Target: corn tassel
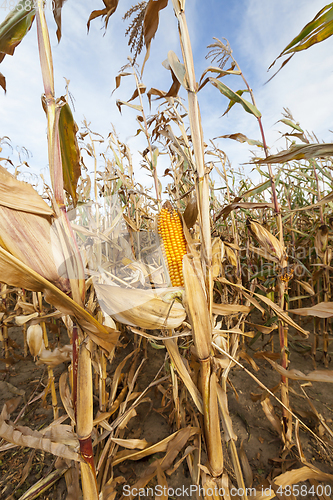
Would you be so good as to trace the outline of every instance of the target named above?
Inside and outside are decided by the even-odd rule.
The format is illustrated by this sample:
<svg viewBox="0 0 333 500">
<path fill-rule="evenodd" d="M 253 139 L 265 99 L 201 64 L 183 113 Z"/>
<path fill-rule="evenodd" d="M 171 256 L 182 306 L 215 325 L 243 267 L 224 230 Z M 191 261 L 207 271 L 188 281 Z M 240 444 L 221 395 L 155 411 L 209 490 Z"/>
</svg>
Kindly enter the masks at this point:
<svg viewBox="0 0 333 500">
<path fill-rule="evenodd" d="M 158 217 L 158 232 L 163 241 L 165 254 L 167 261 L 170 278 L 173 286 L 184 286 L 182 267 L 182 263 L 183 257 L 186 253 L 186 243 L 180 218 L 176 210 L 172 209 L 171 204 L 166 201 Z"/>
</svg>

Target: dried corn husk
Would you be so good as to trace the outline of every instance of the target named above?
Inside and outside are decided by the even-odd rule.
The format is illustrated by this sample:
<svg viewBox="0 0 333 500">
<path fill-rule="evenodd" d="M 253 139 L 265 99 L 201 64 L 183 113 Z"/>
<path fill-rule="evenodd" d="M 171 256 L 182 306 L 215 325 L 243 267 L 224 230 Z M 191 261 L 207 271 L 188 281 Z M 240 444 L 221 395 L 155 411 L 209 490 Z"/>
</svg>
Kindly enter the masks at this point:
<svg viewBox="0 0 333 500">
<path fill-rule="evenodd" d="M 191 322 L 194 341 L 198 357 L 201 360 L 207 359 L 210 354 L 210 350 L 212 334 L 212 327 L 206 297 L 200 281 L 196 273 L 189 256 L 185 255 L 183 259 L 183 270 L 185 289 L 185 298 L 186 306 L 188 310 Z"/>
<path fill-rule="evenodd" d="M 252 219 L 248 219 L 247 224 L 248 228 L 252 235 L 259 244 L 262 250 L 265 252 L 266 258 L 280 264 L 282 268 L 286 267 L 287 263 L 287 256 L 285 248 L 283 244 L 273 235 L 265 228 L 261 225 Z"/>
<path fill-rule="evenodd" d="M 47 366 L 54 367 L 64 362 L 71 360 L 72 349 L 72 345 L 66 345 L 61 348 L 56 348 L 52 351 L 47 350 L 43 349 L 39 352 L 39 356 L 36 365 L 46 364 Z M 35 325 L 38 326 L 40 325 Z"/>
<path fill-rule="evenodd" d="M 326 250 L 327 250 L 328 242 L 328 236 L 329 230 L 327 225 L 321 225 L 318 230 L 315 236 L 315 240 L 314 243 L 317 255 L 322 259 L 324 258 Z"/>
<path fill-rule="evenodd" d="M 38 324 L 34 324 L 36 325 L 30 325 L 27 330 L 27 341 L 31 355 L 35 357 L 40 355 L 40 354 L 44 349 L 45 351 L 45 346 L 43 338 L 43 332 L 42 327 Z"/>
<path fill-rule="evenodd" d="M 176 292 L 182 289 L 174 288 L 151 290 L 141 289 L 128 289 L 102 284 L 95 284 L 95 289 L 99 303 L 103 312 L 111 316 L 116 320 L 127 325 L 148 329 L 169 328 L 176 328 L 181 325 L 185 319 L 186 315 L 184 308 L 180 303 L 168 298 L 173 291 Z"/>
</svg>

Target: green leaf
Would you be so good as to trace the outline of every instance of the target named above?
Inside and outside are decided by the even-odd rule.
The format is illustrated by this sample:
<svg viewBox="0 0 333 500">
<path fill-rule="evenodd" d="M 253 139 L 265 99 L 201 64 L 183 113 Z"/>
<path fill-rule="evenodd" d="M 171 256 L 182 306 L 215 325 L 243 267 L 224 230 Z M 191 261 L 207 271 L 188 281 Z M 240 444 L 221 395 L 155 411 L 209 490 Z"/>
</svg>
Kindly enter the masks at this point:
<svg viewBox="0 0 333 500">
<path fill-rule="evenodd" d="M 76 135 L 78 128 L 74 120 L 69 104 L 67 103 L 61 107 L 59 118 L 59 136 L 61 152 L 64 186 L 64 188 L 68 194 L 72 197 L 74 205 L 76 207 L 77 199 L 77 195 L 76 191 L 78 180 L 81 174 L 80 161 L 80 153 L 77 141 Z"/>
<path fill-rule="evenodd" d="M 210 78 L 211 83 L 218 88 L 218 90 L 232 101 L 241 104 L 245 111 L 253 115 L 257 118 L 261 118 L 261 114 L 259 110 L 251 103 L 246 100 L 223 83 L 218 80 L 214 78 Z"/>
<path fill-rule="evenodd" d="M 289 126 L 294 129 L 298 130 L 299 132 L 304 133 L 304 132 L 300 127 L 298 124 L 296 124 L 290 120 L 288 119 L 282 119 L 278 121 L 281 122 Z"/>
<path fill-rule="evenodd" d="M 33 7 L 34 2 L 31 1 L 27 6 L 27 0 L 21 0 L 0 25 L 0 61 L 1 63 L 6 54 L 13 56 L 16 46 L 18 46 L 26 34 L 30 29 L 35 16 L 35 10 Z M 6 80 L 3 74 L 0 72 L 0 85 L 6 93 Z"/>
<path fill-rule="evenodd" d="M 330 3 L 318 12 L 311 22 L 308 23 L 301 31 L 285 48 L 278 57 L 274 60 L 269 69 L 273 66 L 278 59 L 283 56 L 289 54 L 293 55 L 297 52 L 305 50 L 311 46 L 328 38 L 333 34 L 333 3 Z M 291 56 L 286 60 L 285 60 L 280 69 L 289 61 L 292 56 Z"/>
<path fill-rule="evenodd" d="M 186 72 L 185 65 L 180 62 L 176 54 L 171 50 L 168 53 L 168 62 L 175 76 L 181 85 L 187 90 L 189 90 L 189 85 L 186 76 Z"/>
<path fill-rule="evenodd" d="M 27 0 L 21 0 L 0 25 L 0 52 L 10 55 L 14 54 L 15 49 L 20 43 L 26 34 L 30 30 L 35 14 L 35 9 L 33 8 L 34 2 L 27 2 Z"/>
</svg>

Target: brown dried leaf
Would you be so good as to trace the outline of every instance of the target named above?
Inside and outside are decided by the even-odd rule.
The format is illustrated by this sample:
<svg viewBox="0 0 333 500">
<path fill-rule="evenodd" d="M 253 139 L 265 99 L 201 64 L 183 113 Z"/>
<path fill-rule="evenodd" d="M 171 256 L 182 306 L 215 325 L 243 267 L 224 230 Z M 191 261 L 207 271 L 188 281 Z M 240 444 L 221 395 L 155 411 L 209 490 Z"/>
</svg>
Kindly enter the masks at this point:
<svg viewBox="0 0 333 500">
<path fill-rule="evenodd" d="M 277 372 L 286 377 L 295 380 L 305 380 L 313 382 L 320 382 L 333 383 L 333 370 L 317 370 L 313 371 L 306 375 L 299 370 L 294 369 L 288 370 L 285 369 L 281 366 L 267 357 L 266 355 L 265 358 L 274 368 Z"/>
<path fill-rule="evenodd" d="M 329 157 L 333 155 L 333 143 L 326 143 L 320 144 L 316 143 L 314 144 L 309 144 L 305 145 L 295 144 L 291 146 L 288 150 L 281 151 L 275 155 L 271 155 L 263 159 L 254 160 L 252 163 L 260 164 L 264 164 L 285 163 L 289 161 L 302 159 L 323 158 Z"/>
<path fill-rule="evenodd" d="M 315 295 L 315 292 L 313 288 L 309 283 L 299 280 L 293 280 L 297 283 L 310 295 L 312 296 Z"/>
<path fill-rule="evenodd" d="M 192 397 L 194 402 L 198 408 L 199 412 L 203 413 L 203 407 L 202 398 L 200 393 L 198 389 L 194 383 L 186 367 L 182 358 L 179 353 L 178 346 L 174 339 L 165 339 L 164 343 L 167 349 L 171 360 L 179 376 L 182 380 L 187 388 Z"/>
<path fill-rule="evenodd" d="M 146 53 L 142 68 L 142 72 L 143 72 L 145 64 L 149 58 L 151 41 L 154 37 L 158 28 L 159 20 L 159 12 L 167 6 L 169 0 L 149 0 L 145 12 L 143 30 L 146 49 Z"/>
<path fill-rule="evenodd" d="M 230 441 L 230 439 L 237 441 L 237 434 L 233 430 L 232 421 L 229 414 L 228 405 L 227 395 L 219 383 L 217 385 L 217 393 L 219 406 L 222 414 L 222 423 L 225 435 L 226 442 Z"/>
<path fill-rule="evenodd" d="M 216 217 L 215 221 L 216 220 L 222 216 L 223 216 L 224 221 L 225 220 L 232 210 L 241 209 L 259 209 L 274 208 L 274 207 L 273 203 L 265 202 L 267 203 L 257 202 L 233 202 L 222 209 Z"/>
<path fill-rule="evenodd" d="M 96 10 L 92 11 L 89 17 L 87 24 L 88 32 L 90 28 L 90 24 L 92 20 L 100 16 L 105 17 L 105 28 L 107 28 L 108 23 L 109 19 L 114 12 L 116 11 L 119 1 L 120 0 L 103 0 L 105 7 L 103 10 Z"/>
<path fill-rule="evenodd" d="M 186 225 L 189 229 L 193 227 L 197 219 L 198 215 L 198 209 L 196 196 L 193 196 L 188 202 L 186 206 L 185 210 L 183 214 L 183 218 Z"/>
<path fill-rule="evenodd" d="M 274 330 L 278 328 L 277 325 L 273 325 L 269 327 L 263 325 L 259 325 L 254 323 L 249 322 L 245 322 L 252 328 L 253 328 L 257 329 L 260 332 L 264 334 L 269 334 Z"/>
<path fill-rule="evenodd" d="M 0 418 L 0 436 L 7 441 L 16 445 L 42 450 L 70 460 L 81 461 L 81 457 L 70 447 L 66 445 L 52 441 L 52 440 L 44 437 L 43 434 L 37 431 L 32 431 L 29 427 L 17 426 L 13 424 L 7 424 L 8 414 L 6 405 L 5 403 Z"/>
<path fill-rule="evenodd" d="M 267 297 L 253 292 L 254 295 L 264 302 L 284 321 L 291 326 L 298 330 L 304 337 L 308 337 L 309 333 L 292 320 L 280 307 Z M 218 282 L 219 281 L 228 285 L 234 287 L 244 290 L 250 293 L 246 288 L 241 285 L 230 282 L 224 278 L 218 278 Z M 289 312 L 294 311 L 293 309 Z"/>
<path fill-rule="evenodd" d="M 72 399 L 71 395 L 67 382 L 68 373 L 66 371 L 61 374 L 61 375 L 59 379 L 59 391 L 62 402 L 64 407 L 67 414 L 70 418 L 73 423 L 76 424 L 76 423 L 73 406 L 72 403 Z"/>
<path fill-rule="evenodd" d="M 314 306 L 306 308 L 292 309 L 290 311 L 291 313 L 303 316 L 313 316 L 321 318 L 328 318 L 333 317 L 333 302 L 320 302 Z"/>
<path fill-rule="evenodd" d="M 247 226 L 250 232 L 254 238 L 259 244 L 262 250 L 264 250 L 269 256 L 270 254 L 270 259 L 280 264 L 281 267 L 285 267 L 287 258 L 286 252 L 285 248 L 280 241 L 263 226 L 257 222 L 251 219 L 247 219 Z"/>
<path fill-rule="evenodd" d="M 298 469 L 294 469 L 278 476 L 274 478 L 274 483 L 279 486 L 285 487 L 285 486 L 289 485 L 297 484 L 302 481 L 306 481 L 310 479 L 315 479 L 319 481 L 333 481 L 333 474 L 328 474 L 320 471 L 313 466 L 305 466 Z"/>
<path fill-rule="evenodd" d="M 282 428 L 280 420 L 278 419 L 276 415 L 272 404 L 268 397 L 262 401 L 261 402 L 262 407 L 265 414 L 270 423 L 280 436 L 284 435 L 283 434 L 282 432 Z"/>
<path fill-rule="evenodd" d="M 253 483 L 253 474 L 245 451 L 243 445 L 243 441 L 245 440 L 242 440 L 240 446 L 239 452 L 239 456 L 241 463 L 244 475 L 244 478 L 245 484 L 247 488 L 251 488 Z"/>
<path fill-rule="evenodd" d="M 53 14 L 57 27 L 56 35 L 58 40 L 59 43 L 62 35 L 61 30 L 61 12 L 63 5 L 64 4 L 66 0 L 53 0 L 52 4 L 53 10 Z"/>
<path fill-rule="evenodd" d="M 214 314 L 219 315 L 226 316 L 239 313 L 245 314 L 249 313 L 251 308 L 249 306 L 245 306 L 237 304 L 219 304 L 213 303 L 212 309 L 213 313 Z"/>
<path fill-rule="evenodd" d="M 110 439 L 118 445 L 131 450 L 135 449 L 142 450 L 147 448 L 149 444 L 145 439 L 128 439 L 112 438 Z"/>
<path fill-rule="evenodd" d="M 180 433 L 181 433 L 185 430 L 181 428 L 181 430 L 174 433 L 168 436 L 168 437 L 157 443 L 148 447 L 141 451 L 134 452 L 125 450 L 120 452 L 115 455 L 113 462 L 114 466 L 126 460 L 139 460 L 145 457 L 156 453 L 160 453 L 166 451 L 170 442 Z M 201 432 L 199 428 L 189 427 L 190 431 L 190 437 Z"/>
</svg>

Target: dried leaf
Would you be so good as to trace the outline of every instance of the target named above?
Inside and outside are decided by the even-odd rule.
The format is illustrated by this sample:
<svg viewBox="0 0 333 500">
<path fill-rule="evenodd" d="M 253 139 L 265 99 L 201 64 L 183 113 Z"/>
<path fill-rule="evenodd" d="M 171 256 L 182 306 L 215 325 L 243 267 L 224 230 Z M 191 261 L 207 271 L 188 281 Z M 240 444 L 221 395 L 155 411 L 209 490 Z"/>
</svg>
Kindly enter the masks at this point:
<svg viewBox="0 0 333 500">
<path fill-rule="evenodd" d="M 264 302 L 284 321 L 288 324 L 293 327 L 301 333 L 304 337 L 308 337 L 309 333 L 292 320 L 280 307 L 267 297 L 263 295 L 256 293 L 252 293 L 259 299 Z M 224 278 L 218 278 L 218 280 L 230 286 L 238 288 L 247 291 L 245 292 L 251 293 L 246 288 L 241 285 L 232 283 Z"/>
<path fill-rule="evenodd" d="M 236 133 L 232 134 L 229 134 L 216 137 L 214 140 L 220 138 L 227 138 L 235 140 L 241 143 L 247 142 L 249 145 L 255 145 L 260 147 L 264 147 L 263 146 L 262 142 L 255 140 L 250 139 L 245 136 L 244 134 L 240 133 Z"/>
<path fill-rule="evenodd" d="M 193 227 L 197 219 L 198 215 L 198 209 L 196 196 L 193 196 L 188 202 L 186 206 L 185 210 L 183 214 L 183 218 L 186 225 L 189 229 Z"/>
<path fill-rule="evenodd" d="M 313 466 L 305 466 L 298 469 L 294 469 L 286 472 L 274 478 L 274 483 L 280 486 L 284 487 L 288 485 L 298 484 L 302 481 L 306 481 L 310 479 L 315 479 L 319 481 L 333 481 L 333 475 L 322 472 Z"/>
<path fill-rule="evenodd" d="M 64 4 L 66 0 L 53 0 L 52 5 L 53 14 L 57 27 L 56 35 L 58 40 L 59 43 L 62 35 L 61 30 L 61 12 L 63 5 Z"/>
<path fill-rule="evenodd" d="M 294 369 L 286 370 L 280 365 L 273 361 L 267 357 L 265 358 L 274 368 L 277 372 L 286 377 L 295 380 L 305 380 L 313 382 L 320 382 L 333 383 L 333 370 L 317 370 L 313 371 L 306 375 L 299 370 Z"/>
<path fill-rule="evenodd" d="M 315 295 L 315 292 L 312 286 L 308 283 L 304 281 L 298 280 L 293 280 L 297 283 L 310 295 L 312 296 Z"/>
<path fill-rule="evenodd" d="M 283 436 L 281 423 L 280 421 L 277 417 L 276 415 L 272 404 L 268 397 L 261 401 L 261 403 L 262 407 L 265 414 L 270 423 L 280 436 Z"/>
<path fill-rule="evenodd" d="M 142 450 L 146 448 L 147 448 L 148 444 L 146 440 L 144 439 L 128 439 L 112 438 L 110 439 L 118 445 L 131 450 L 136 449 Z"/>
<path fill-rule="evenodd" d="M 292 309 L 290 310 L 290 314 L 291 313 L 303 316 L 313 316 L 321 318 L 328 318 L 333 317 L 333 302 L 320 302 L 314 306 L 306 308 Z"/>
<path fill-rule="evenodd" d="M 244 479 L 246 487 L 247 488 L 251 488 L 253 483 L 253 474 L 245 451 L 243 445 L 243 441 L 242 439 L 240 446 L 239 452 L 239 456 L 241 463 L 244 475 Z"/>
<path fill-rule="evenodd" d="M 17 426 L 13 424 L 7 424 L 8 414 L 6 405 L 5 403 L 0 418 L 0 436 L 7 441 L 16 445 L 32 448 L 45 451 L 57 456 L 71 460 L 80 461 L 82 460 L 78 453 L 77 453 L 69 446 L 55 442 L 50 439 L 44 437 L 43 434 L 37 431 L 32 431 L 29 427 Z"/>
<path fill-rule="evenodd" d="M 159 12 L 167 6 L 169 0 L 149 0 L 145 10 L 143 30 L 144 38 L 146 49 L 146 53 L 142 68 L 142 72 L 147 61 L 149 57 L 151 41 L 154 37 L 158 28 L 159 20 Z"/>
<path fill-rule="evenodd" d="M 200 393 L 198 389 L 194 383 L 186 367 L 182 358 L 179 353 L 178 346 L 174 339 L 165 339 L 164 343 L 168 351 L 171 360 L 179 376 L 187 388 L 192 397 L 194 402 L 198 409 L 200 413 L 203 413 L 203 407 L 202 398 Z"/>
<path fill-rule="evenodd" d="M 189 85 L 187 81 L 185 65 L 181 63 L 180 62 L 177 56 L 174 52 L 170 50 L 168 53 L 168 60 L 170 67 L 180 84 L 187 90 L 189 90 Z"/>
<path fill-rule="evenodd" d="M 252 163 L 259 164 L 264 164 L 285 163 L 294 160 L 299 160 L 303 159 L 307 160 L 315 158 L 324 158 L 328 157 L 333 156 L 333 143 L 326 143 L 322 144 L 314 143 L 316 144 L 299 145 L 301 144 L 292 145 L 288 150 L 284 150 L 280 152 L 275 155 L 271 155 L 263 159 L 258 159 L 253 161 Z"/>
<path fill-rule="evenodd" d="M 96 10 L 92 11 L 90 15 L 87 24 L 87 28 L 89 32 L 90 26 L 90 24 L 92 20 L 100 16 L 105 17 L 105 29 L 107 28 L 109 19 L 114 12 L 116 11 L 119 1 L 120 0 L 103 0 L 105 7 L 103 10 Z"/>
<path fill-rule="evenodd" d="M 251 308 L 248 306 L 241 305 L 237 304 L 219 304 L 213 303 L 212 310 L 213 314 L 219 315 L 226 316 L 239 313 L 245 314 L 249 313 Z"/>
<path fill-rule="evenodd" d="M 50 216 L 54 215 L 54 212 L 31 185 L 25 182 L 18 180 L 3 167 L 0 164 L 0 205 L 12 209 L 42 216 Z"/>
</svg>

